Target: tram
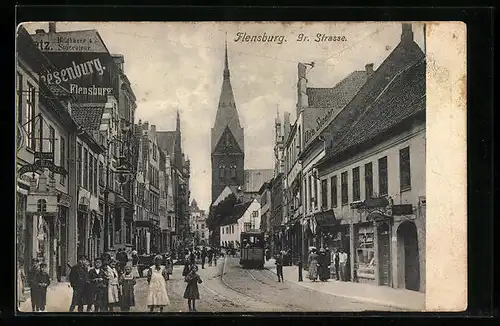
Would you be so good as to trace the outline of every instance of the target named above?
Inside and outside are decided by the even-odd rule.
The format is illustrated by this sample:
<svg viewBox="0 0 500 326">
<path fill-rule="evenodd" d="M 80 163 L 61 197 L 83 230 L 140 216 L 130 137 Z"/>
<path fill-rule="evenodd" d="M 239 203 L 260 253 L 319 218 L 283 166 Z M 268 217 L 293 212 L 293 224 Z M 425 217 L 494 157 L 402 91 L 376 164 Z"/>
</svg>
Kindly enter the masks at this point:
<svg viewBox="0 0 500 326">
<path fill-rule="evenodd" d="M 264 269 L 264 259 L 265 261 L 264 252 L 265 243 L 264 238 L 264 233 L 259 230 L 249 230 L 249 231 L 241 233 L 240 242 L 241 250 L 240 261 L 240 265 L 244 268 L 251 268 Z"/>
</svg>

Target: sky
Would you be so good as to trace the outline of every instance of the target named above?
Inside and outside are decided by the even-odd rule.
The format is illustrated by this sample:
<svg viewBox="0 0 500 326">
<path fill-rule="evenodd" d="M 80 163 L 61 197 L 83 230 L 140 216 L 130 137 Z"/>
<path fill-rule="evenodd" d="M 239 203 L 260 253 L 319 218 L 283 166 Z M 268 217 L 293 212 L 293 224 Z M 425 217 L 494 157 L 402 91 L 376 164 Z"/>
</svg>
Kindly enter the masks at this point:
<svg viewBox="0 0 500 326">
<path fill-rule="evenodd" d="M 175 129 L 176 111 L 180 112 L 183 151 L 191 161 L 191 200 L 195 199 L 201 209 L 208 209 L 211 197 L 210 131 L 214 123 L 222 84 L 224 60 L 224 41 L 227 36 L 229 65 L 233 90 L 241 124 L 245 132 L 245 169 L 272 169 L 274 165 L 274 121 L 278 111 L 282 118 L 284 110 L 290 112 L 293 124 L 297 97 L 297 64 L 314 62 L 314 67 L 307 70 L 308 87 L 331 87 L 355 70 L 364 70 L 366 64 L 373 63 L 375 70 L 399 43 L 401 34 L 401 24 L 392 22 L 366 22 L 362 23 L 322 22 L 295 23 L 291 22 L 222 22 L 176 23 L 144 22 L 57 22 L 57 31 L 67 31 L 93 29 L 98 31 L 110 52 L 124 55 L 125 63 L 124 68 L 137 98 L 136 120 L 147 121 L 161 131 Z M 284 42 L 247 42 L 235 41 L 245 33 L 250 36 L 284 36 Z M 415 42 L 424 49 L 423 24 L 413 23 Z M 345 41 L 315 42 L 317 33 L 334 36 L 345 36 Z M 39 28 L 48 29 L 48 23 L 28 23 L 23 26 L 32 34 Z"/>
</svg>

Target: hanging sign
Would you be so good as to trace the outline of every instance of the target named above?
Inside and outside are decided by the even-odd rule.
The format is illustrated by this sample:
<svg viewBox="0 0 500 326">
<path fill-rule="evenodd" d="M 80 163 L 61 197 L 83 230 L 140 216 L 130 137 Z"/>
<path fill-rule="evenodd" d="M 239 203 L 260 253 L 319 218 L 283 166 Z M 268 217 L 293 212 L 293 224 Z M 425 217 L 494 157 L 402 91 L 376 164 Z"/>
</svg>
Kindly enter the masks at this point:
<svg viewBox="0 0 500 326">
<path fill-rule="evenodd" d="M 52 172 L 56 174 L 65 175 L 67 175 L 67 171 L 62 167 L 55 165 L 53 161 L 52 160 L 42 159 L 37 159 L 34 164 L 31 164 L 25 165 L 20 168 L 18 172 L 21 175 L 30 172 L 35 172 L 43 169 L 47 169 Z"/>
</svg>

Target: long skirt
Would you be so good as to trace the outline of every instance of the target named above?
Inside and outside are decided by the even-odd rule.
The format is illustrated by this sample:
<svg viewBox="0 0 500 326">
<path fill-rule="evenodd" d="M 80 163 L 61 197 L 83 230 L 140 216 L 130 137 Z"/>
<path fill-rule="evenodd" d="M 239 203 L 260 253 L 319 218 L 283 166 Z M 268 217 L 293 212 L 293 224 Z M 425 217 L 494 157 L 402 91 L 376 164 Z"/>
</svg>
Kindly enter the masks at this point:
<svg viewBox="0 0 500 326">
<path fill-rule="evenodd" d="M 318 276 L 318 266 L 316 261 L 312 261 L 309 266 L 309 276 L 308 274 L 309 279 L 313 280 L 317 280 Z"/>
<path fill-rule="evenodd" d="M 108 303 L 111 304 L 119 303 L 120 302 L 119 297 L 119 286 L 116 284 L 112 284 L 108 286 Z"/>
</svg>

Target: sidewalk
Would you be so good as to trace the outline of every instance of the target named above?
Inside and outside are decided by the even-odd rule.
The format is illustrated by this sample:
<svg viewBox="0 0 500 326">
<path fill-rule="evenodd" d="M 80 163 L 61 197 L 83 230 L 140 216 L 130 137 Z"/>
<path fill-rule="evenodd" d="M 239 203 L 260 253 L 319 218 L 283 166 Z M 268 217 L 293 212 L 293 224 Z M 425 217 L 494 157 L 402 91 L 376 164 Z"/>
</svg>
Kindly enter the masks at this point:
<svg viewBox="0 0 500 326">
<path fill-rule="evenodd" d="M 326 282 L 313 282 L 307 278 L 308 274 L 307 270 L 303 270 L 303 282 L 298 282 L 298 266 L 284 266 L 283 271 L 283 275 L 285 280 L 308 288 L 320 292 L 325 293 L 344 298 L 371 303 L 398 309 L 417 311 L 423 311 L 425 308 L 425 294 L 404 289 L 397 289 L 385 286 L 378 286 L 360 283 L 338 281 L 330 279 Z M 265 268 L 276 274 L 276 267 L 274 258 L 265 263 Z"/>
<path fill-rule="evenodd" d="M 73 291 L 69 286 L 69 282 L 59 282 L 53 283 L 47 288 L 47 298 L 45 310 L 47 312 L 64 312 L 68 311 L 72 299 Z M 19 312 L 32 312 L 30 296 L 28 292 L 27 299 L 23 302 L 22 302 L 19 308 Z"/>
</svg>

